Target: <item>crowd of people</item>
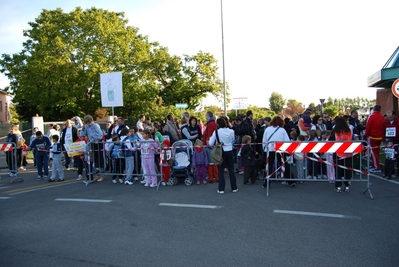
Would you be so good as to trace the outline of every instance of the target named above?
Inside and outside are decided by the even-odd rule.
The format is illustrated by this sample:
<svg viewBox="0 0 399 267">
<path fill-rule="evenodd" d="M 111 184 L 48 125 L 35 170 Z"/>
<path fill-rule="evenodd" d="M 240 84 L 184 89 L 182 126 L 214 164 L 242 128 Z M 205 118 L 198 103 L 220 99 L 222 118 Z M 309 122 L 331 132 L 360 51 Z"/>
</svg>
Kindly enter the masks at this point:
<svg viewBox="0 0 399 267">
<path fill-rule="evenodd" d="M 174 160 L 171 148 L 175 142 L 182 139 L 189 140 L 192 147 L 192 158 L 191 167 L 195 169 L 196 185 L 218 182 L 217 194 L 225 193 L 226 185 L 224 173 L 228 172 L 231 192 L 238 192 L 236 175 L 243 175 L 243 185 L 256 184 L 257 177 L 270 177 L 276 174 L 281 162 L 286 161 L 285 173 L 278 173 L 286 178 L 285 184 L 295 186 L 298 181 L 288 179 L 294 177 L 298 179 L 329 179 L 335 181 L 335 192 L 349 191 L 350 179 L 354 172 L 339 167 L 336 172 L 331 166 L 334 164 L 351 168 L 356 161 L 352 154 L 332 155 L 328 154 L 320 155 L 297 153 L 290 155 L 275 152 L 274 142 L 281 141 L 335 141 L 366 140 L 372 148 L 372 166 L 369 172 L 381 172 L 379 153 L 382 141 L 389 141 L 383 148 L 386 153 L 385 177 L 391 178 L 394 173 L 394 166 L 399 164 L 398 150 L 396 146 L 399 142 L 399 120 L 393 111 L 388 111 L 384 116 L 380 113 L 381 107 L 377 104 L 367 119 L 359 120 L 357 111 L 353 110 L 350 115 L 341 116 L 331 119 L 327 113 L 313 115 L 309 109 L 302 114 L 293 114 L 290 119 L 279 116 L 254 119 L 252 110 L 231 120 L 223 116 L 218 118 L 210 111 L 205 114 L 205 125 L 200 119 L 185 112 L 179 122 L 172 114 L 167 115 L 165 120 L 154 122 L 144 114 L 140 116 L 135 125 L 126 125 L 123 117 L 115 117 L 107 122 L 104 131 L 91 115 L 86 115 L 82 120 L 77 116 L 64 122 L 62 126 L 49 124 L 46 135 L 36 128 L 26 148 L 34 152 L 34 163 L 38 171 L 38 180 L 45 179 L 53 183 L 58 173 L 58 181 L 63 181 L 65 177 L 64 170 L 77 170 L 77 180 L 83 180 L 83 171 L 86 170 L 86 182 L 103 181 L 105 173 L 112 175 L 111 183 L 132 185 L 142 177 L 141 183 L 146 187 L 157 187 L 157 176 L 161 176 L 161 185 L 168 185 Z M 24 170 L 21 144 L 21 135 L 16 125 L 12 125 L 6 141 L 17 145 L 16 151 L 21 150 L 21 155 L 15 163 L 12 159 L 12 154 L 8 151 L 9 175 L 14 176 L 17 168 Z M 88 144 L 87 149 L 71 158 L 67 152 L 68 143 L 83 142 Z M 213 147 L 217 143 L 223 144 L 223 163 L 219 165 L 214 164 L 210 155 Z M 323 161 L 333 163 L 329 165 L 319 161 L 309 160 L 313 157 L 320 157 Z M 53 174 L 48 179 L 50 165 Z M 344 189 L 340 180 L 344 179 Z M 265 159 L 268 155 L 268 166 Z"/>
</svg>

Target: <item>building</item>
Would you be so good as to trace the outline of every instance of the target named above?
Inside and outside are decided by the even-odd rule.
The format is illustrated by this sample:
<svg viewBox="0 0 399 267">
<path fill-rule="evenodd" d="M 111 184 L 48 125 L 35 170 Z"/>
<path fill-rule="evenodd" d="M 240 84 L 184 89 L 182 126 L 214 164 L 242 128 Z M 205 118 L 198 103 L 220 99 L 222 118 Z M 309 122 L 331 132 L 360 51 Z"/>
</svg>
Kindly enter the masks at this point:
<svg viewBox="0 0 399 267">
<path fill-rule="evenodd" d="M 398 98 L 393 94 L 392 89 L 392 85 L 395 80 L 399 78 L 399 47 L 398 47 L 383 67 L 378 71 L 372 75 L 368 77 L 368 87 L 376 88 L 376 104 L 381 105 L 381 114 L 385 114 L 386 110 L 394 110 L 398 115 Z"/>
<path fill-rule="evenodd" d="M 10 122 L 10 114 L 9 110 L 10 96 L 9 94 L 1 90 L 0 91 L 0 123 L 6 122 Z"/>
</svg>

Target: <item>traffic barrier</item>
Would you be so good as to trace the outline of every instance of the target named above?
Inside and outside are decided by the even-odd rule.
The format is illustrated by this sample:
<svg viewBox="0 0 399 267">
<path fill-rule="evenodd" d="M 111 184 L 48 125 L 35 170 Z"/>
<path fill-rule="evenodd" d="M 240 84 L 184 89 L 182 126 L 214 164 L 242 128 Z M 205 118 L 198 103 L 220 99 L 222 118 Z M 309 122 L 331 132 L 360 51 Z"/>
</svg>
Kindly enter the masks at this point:
<svg viewBox="0 0 399 267">
<path fill-rule="evenodd" d="M 5 142 L 4 143 L 0 143 L 0 149 L 3 153 L 0 154 L 0 179 L 2 175 L 6 175 L 11 178 L 10 184 L 11 183 L 18 179 L 23 181 L 24 180 L 20 177 L 18 175 L 17 156 L 18 158 L 17 152 L 17 148 L 15 143 Z"/>
<path fill-rule="evenodd" d="M 370 189 L 370 174 L 365 169 L 370 169 L 370 158 L 362 155 L 369 155 L 371 149 L 365 141 L 318 141 L 320 142 L 308 141 L 301 142 L 293 141 L 289 142 L 270 142 L 266 145 L 267 149 L 266 154 L 266 168 L 265 172 L 266 194 L 268 197 L 270 186 L 270 181 L 283 181 L 291 185 L 297 182 L 321 181 L 334 182 L 365 182 L 368 186 L 363 193 L 368 192 L 371 199 L 374 199 Z M 308 161 L 309 163 L 301 176 L 301 171 L 297 174 L 293 169 L 295 163 L 300 164 Z M 312 163 L 316 163 L 320 165 L 313 169 L 308 169 L 313 166 Z M 273 151 L 269 151 L 269 145 L 275 148 Z M 279 163 L 274 168 L 269 164 Z M 293 159 L 296 157 L 303 162 Z M 325 158 L 321 158 L 324 153 Z M 366 166 L 363 165 L 366 160 Z"/>
<path fill-rule="evenodd" d="M 89 142 L 86 146 L 86 151 L 82 151 L 85 155 L 84 165 L 85 164 L 87 177 L 86 186 L 93 182 L 103 178 L 105 176 L 110 176 L 116 180 L 117 183 L 120 178 L 124 183 L 127 176 L 131 176 L 131 179 L 135 179 L 141 177 L 144 181 L 146 174 L 143 169 L 144 164 L 142 155 L 147 154 L 149 150 L 154 150 L 154 152 L 159 152 L 160 148 L 156 149 L 148 148 L 149 143 L 156 141 L 141 141 L 134 144 L 129 152 L 126 144 L 128 143 L 132 144 L 130 141 L 123 141 L 112 142 L 106 141 L 104 142 Z M 150 176 L 162 177 L 162 169 L 160 166 L 161 161 L 158 153 L 156 153 L 154 158 L 155 164 L 156 174 Z M 127 174 L 125 170 L 127 166 L 126 158 L 126 153 L 132 152 L 133 170 Z M 157 191 L 158 189 L 162 179 L 157 179 Z"/>
</svg>

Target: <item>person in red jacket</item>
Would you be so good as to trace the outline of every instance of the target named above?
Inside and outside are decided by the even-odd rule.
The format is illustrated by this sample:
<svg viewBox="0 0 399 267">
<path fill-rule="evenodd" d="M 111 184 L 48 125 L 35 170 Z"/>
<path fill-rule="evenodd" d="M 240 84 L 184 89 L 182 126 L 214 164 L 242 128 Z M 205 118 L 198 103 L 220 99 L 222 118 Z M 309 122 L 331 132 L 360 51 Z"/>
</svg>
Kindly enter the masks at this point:
<svg viewBox="0 0 399 267">
<path fill-rule="evenodd" d="M 394 146 L 398 146 L 399 144 L 399 118 L 397 117 L 395 112 L 389 109 L 386 113 L 386 118 L 384 124 L 385 140 L 389 139 L 393 141 Z M 396 157 L 396 161 L 398 173 L 397 177 L 398 175 L 399 177 L 399 157 Z"/>
<path fill-rule="evenodd" d="M 385 132 L 384 125 L 385 121 L 384 117 L 380 114 L 381 109 L 381 105 L 375 105 L 372 113 L 369 117 L 367 121 L 366 127 L 366 131 L 365 135 L 366 139 L 369 143 L 372 149 L 372 166 L 369 171 L 372 172 L 381 172 L 379 159 L 380 147 L 381 142 L 385 139 Z"/>
<path fill-rule="evenodd" d="M 206 114 L 206 121 L 207 121 L 205 130 L 203 136 L 203 144 L 204 146 L 208 146 L 208 142 L 213 133 L 217 128 L 216 121 L 215 123 L 215 118 L 212 112 L 208 111 Z M 214 178 L 217 182 L 218 180 L 218 166 L 213 163 L 210 157 L 211 148 L 209 146 L 207 150 L 208 158 L 208 163 L 207 167 L 208 175 L 209 182 L 212 183 Z M 209 145 L 213 145 L 215 144 L 211 144 Z"/>
</svg>

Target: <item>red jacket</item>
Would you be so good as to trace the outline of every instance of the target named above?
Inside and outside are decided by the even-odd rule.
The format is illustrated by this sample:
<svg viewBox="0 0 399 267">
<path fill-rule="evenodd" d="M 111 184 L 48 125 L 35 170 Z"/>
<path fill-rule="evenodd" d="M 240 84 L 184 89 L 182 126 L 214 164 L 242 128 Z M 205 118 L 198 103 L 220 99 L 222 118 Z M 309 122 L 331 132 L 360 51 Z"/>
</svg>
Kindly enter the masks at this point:
<svg viewBox="0 0 399 267">
<path fill-rule="evenodd" d="M 213 117 L 206 125 L 206 127 L 203 136 L 203 144 L 205 147 L 208 143 L 209 138 L 211 137 L 213 133 L 217 128 L 216 122 L 215 121 Z"/>
<path fill-rule="evenodd" d="M 389 121 L 388 119 L 385 119 L 384 124 L 384 134 L 386 139 L 389 138 L 393 140 L 394 141 L 399 141 L 399 118 L 395 116 L 393 121 Z M 388 128 L 388 132 L 387 130 Z"/>
<path fill-rule="evenodd" d="M 367 121 L 366 127 L 366 131 L 365 135 L 367 139 L 368 138 L 375 140 L 384 140 L 385 136 L 385 127 L 384 129 L 385 118 L 381 115 L 379 111 L 374 111 L 369 117 Z"/>
</svg>

